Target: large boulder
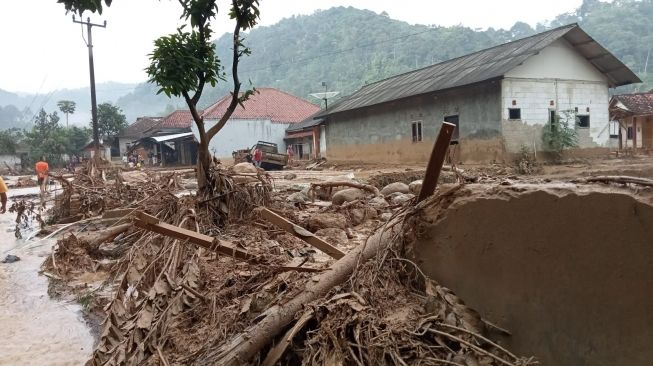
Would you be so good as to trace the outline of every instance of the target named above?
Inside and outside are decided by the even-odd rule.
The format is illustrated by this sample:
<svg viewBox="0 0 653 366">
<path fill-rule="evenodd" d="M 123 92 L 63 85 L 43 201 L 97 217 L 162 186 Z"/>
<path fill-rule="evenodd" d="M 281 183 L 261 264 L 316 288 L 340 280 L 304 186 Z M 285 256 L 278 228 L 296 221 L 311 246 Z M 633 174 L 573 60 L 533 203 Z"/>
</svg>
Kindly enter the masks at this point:
<svg viewBox="0 0 653 366">
<path fill-rule="evenodd" d="M 367 221 L 367 220 L 376 218 L 379 216 L 375 208 L 369 207 L 357 207 L 353 208 L 349 211 L 351 220 L 353 226 L 357 226 Z"/>
<path fill-rule="evenodd" d="M 384 197 L 378 196 L 373 198 L 369 201 L 369 205 L 377 209 L 382 209 L 387 207 L 388 206 L 388 202 L 386 201 Z"/>
<path fill-rule="evenodd" d="M 232 169 L 233 172 L 239 174 L 257 174 L 257 169 L 253 164 L 246 162 L 242 162 L 244 163 L 239 163 L 233 166 Z"/>
<path fill-rule="evenodd" d="M 422 187 L 423 181 L 421 180 L 417 180 L 410 183 L 409 186 L 410 193 L 417 195 L 420 193 Z"/>
<path fill-rule="evenodd" d="M 396 205 L 401 204 L 403 204 L 411 200 L 415 197 L 415 195 L 410 193 L 406 193 L 408 194 L 404 194 L 398 195 L 392 198 L 392 203 Z"/>
<path fill-rule="evenodd" d="M 347 222 L 347 218 L 342 214 L 338 213 L 319 213 L 309 217 L 306 222 L 306 226 L 310 231 L 314 232 L 320 229 L 331 228 L 339 228 L 344 230 L 348 226 Z"/>
<path fill-rule="evenodd" d="M 365 198 L 365 193 L 361 189 L 355 188 L 349 188 L 336 192 L 332 197 L 332 203 L 335 205 L 341 205 L 346 202 L 349 202 Z"/>
<path fill-rule="evenodd" d="M 331 244 L 339 246 L 345 246 L 348 242 L 348 238 L 346 233 L 343 229 L 337 228 L 324 228 L 326 229 L 321 229 L 316 232 L 315 231 L 315 235 L 325 240 Z"/>
<path fill-rule="evenodd" d="M 410 193 L 410 190 L 408 185 L 404 183 L 400 182 L 396 182 L 387 185 L 382 189 L 380 193 L 385 196 L 387 196 L 393 193 L 399 192 L 400 193 Z"/>
<path fill-rule="evenodd" d="M 302 192 L 296 192 L 291 194 L 287 197 L 287 201 L 294 203 L 305 203 L 309 201 L 310 200 L 308 196 L 305 192 L 301 191 Z"/>
</svg>

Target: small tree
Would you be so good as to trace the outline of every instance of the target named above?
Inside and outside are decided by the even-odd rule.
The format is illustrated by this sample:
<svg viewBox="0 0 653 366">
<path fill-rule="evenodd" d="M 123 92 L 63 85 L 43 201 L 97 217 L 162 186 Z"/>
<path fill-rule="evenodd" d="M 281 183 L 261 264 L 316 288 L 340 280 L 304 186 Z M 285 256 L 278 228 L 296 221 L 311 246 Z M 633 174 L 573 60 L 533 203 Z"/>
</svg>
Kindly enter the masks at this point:
<svg viewBox="0 0 653 366">
<path fill-rule="evenodd" d="M 562 159 L 562 154 L 564 150 L 578 146 L 578 139 L 577 132 L 575 128 L 576 122 L 576 116 L 574 111 L 562 111 L 562 115 L 556 114 L 554 119 L 546 125 L 543 132 L 542 139 L 545 148 L 555 154 L 555 157 L 558 161 Z"/>
<path fill-rule="evenodd" d="M 146 70 L 149 76 L 149 81 L 157 84 L 160 88 L 158 92 L 169 96 L 183 97 L 188 106 L 199 133 L 198 162 L 198 185 L 200 189 L 206 188 L 210 174 L 211 155 L 209 149 L 209 142 L 224 126 L 237 106 L 249 97 L 255 90 L 248 90 L 241 94 L 241 83 L 238 76 L 238 66 L 241 56 L 250 54 L 250 50 L 243 45 L 240 32 L 251 28 L 256 24 L 259 17 L 258 0 L 231 0 L 230 18 L 236 21 L 233 37 L 233 56 L 231 68 L 233 83 L 232 97 L 229 105 L 219 121 L 207 130 L 202 116 L 198 113 L 197 105 L 201 97 L 204 87 L 207 83 L 213 86 L 226 79 L 219 60 L 215 52 L 215 45 L 211 40 L 212 31 L 210 24 L 217 14 L 218 8 L 216 0 L 178 0 L 183 7 L 182 18 L 190 21 L 190 32 L 183 26 L 178 29 L 177 33 L 162 37 L 155 41 L 155 49 L 150 55 L 151 64 Z"/>
<path fill-rule="evenodd" d="M 125 116 L 120 108 L 109 103 L 103 103 L 98 106 L 98 127 L 99 135 L 106 141 L 110 140 L 118 135 L 122 129 L 128 126 L 128 124 Z M 92 127 L 92 121 L 91 123 L 91 129 Z"/>
<path fill-rule="evenodd" d="M 68 122 L 69 114 L 74 114 L 76 107 L 76 103 L 73 101 L 66 100 L 62 100 L 57 103 L 57 104 L 61 112 L 65 114 L 66 116 L 66 127 L 68 127 Z"/>
</svg>

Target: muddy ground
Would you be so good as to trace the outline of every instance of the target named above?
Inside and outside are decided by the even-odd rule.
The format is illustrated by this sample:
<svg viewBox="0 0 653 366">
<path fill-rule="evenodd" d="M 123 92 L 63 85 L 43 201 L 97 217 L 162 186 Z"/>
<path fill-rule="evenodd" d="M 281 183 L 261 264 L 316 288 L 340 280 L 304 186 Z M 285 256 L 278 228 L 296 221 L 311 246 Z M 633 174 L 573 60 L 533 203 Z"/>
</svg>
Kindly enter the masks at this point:
<svg viewBox="0 0 653 366">
<path fill-rule="evenodd" d="M 180 242 L 143 234 L 133 228 L 92 250 L 76 238 L 93 235 L 117 223 L 90 220 L 82 225 L 75 225 L 56 236 L 60 239 L 53 256 L 47 247 L 35 256 L 46 260 L 42 269 L 50 275 L 50 292 L 66 304 L 82 302 L 87 319 L 95 319 L 92 333 L 86 328 L 74 331 L 78 338 L 56 333 L 49 339 L 20 337 L 20 332 L 14 330 L 10 344 L 24 344 L 10 349 L 12 364 L 29 364 L 30 352 L 62 342 L 81 344 L 75 360 L 89 358 L 89 343 L 96 343 L 92 364 L 118 364 L 131 357 L 131 362 L 185 364 L 202 360 L 213 363 L 215 359 L 207 347 L 214 347 L 243 329 L 272 305 L 282 303 L 310 281 L 310 275 L 296 272 L 275 273 L 260 267 L 253 268 L 211 254 L 205 250 L 191 251 Z M 401 182 L 407 184 L 423 178 L 424 166 L 382 165 L 359 163 L 328 162 L 313 170 L 296 169 L 268 172 L 272 189 L 267 205 L 286 218 L 318 235 L 346 253 L 364 244 L 368 237 L 390 220 L 411 206 L 411 191 L 375 201 L 369 193 L 340 205 L 333 205 L 331 197 L 339 188 L 332 190 L 314 189 L 306 194 L 312 184 L 337 181 L 353 181 L 368 184 L 380 190 L 390 183 Z M 578 160 L 562 164 L 538 166 L 532 174 L 524 175 L 513 165 L 462 165 L 445 167 L 440 180 L 443 189 L 463 182 L 482 190 L 528 185 L 530 190 L 538 190 L 558 184 L 566 184 L 574 191 L 577 179 L 601 175 L 624 175 L 647 178 L 653 177 L 653 157 L 628 157 L 620 158 Z M 240 247 L 266 256 L 267 260 L 280 265 L 287 261 L 310 269 L 323 270 L 334 263 L 334 259 L 260 218 L 246 215 L 220 228 L 208 225 L 192 211 L 190 218 L 201 231 L 231 241 Z M 160 170 L 121 174 L 122 183 L 138 191 L 132 201 L 145 200 L 164 191 L 179 197 L 193 192 L 196 187 L 191 169 L 179 169 L 176 173 Z M 134 334 L 124 330 L 129 318 L 115 320 L 115 329 L 122 328 L 122 334 L 113 338 L 107 334 L 107 323 L 99 324 L 107 312 L 126 312 L 138 320 L 139 336 L 164 339 L 135 353 L 127 348 L 122 358 L 110 359 L 117 341 L 125 344 L 135 341 Z M 397 302 L 396 309 L 405 308 L 406 313 L 393 320 L 399 330 L 430 306 L 410 291 L 403 294 L 394 279 L 388 278 L 385 286 L 390 286 L 409 307 Z M 305 350 L 291 346 L 281 364 L 295 364 L 293 357 L 303 354 L 326 362 L 325 353 L 339 354 L 352 347 L 328 343 L 319 332 L 313 330 L 306 334 L 308 345 L 323 339 L 325 349 Z M 134 301 L 151 286 L 155 291 L 154 300 L 176 309 L 176 301 L 180 298 L 179 316 L 171 317 L 169 329 L 158 329 L 157 321 L 173 315 L 156 310 L 156 305 Z M 84 189 L 81 207 L 92 207 L 95 214 L 121 207 L 120 194 L 114 195 L 115 206 L 99 207 L 97 200 L 102 191 L 94 192 L 100 184 L 94 181 Z M 188 225 L 182 215 L 172 215 L 185 206 L 184 199 L 162 200 L 151 214 L 170 212 L 170 222 L 178 226 Z M 378 293 L 363 293 L 358 305 L 348 299 L 347 311 L 362 311 L 369 304 L 374 304 Z M 63 352 L 52 355 L 53 364 L 79 364 Z M 20 276 L 5 276 L 7 288 L 25 287 Z M 37 269 L 25 261 L 23 270 L 33 274 L 28 281 L 43 283 L 44 278 L 36 276 Z M 169 269 L 145 281 L 148 264 Z M 391 357 L 427 357 L 428 352 L 420 348 L 419 352 L 407 354 L 398 349 Z M 8 324 L 39 326 L 40 318 L 27 316 L 25 320 Z M 370 345 L 370 354 L 359 356 L 364 364 L 370 364 L 376 355 Z M 628 195 L 642 195 L 641 188 L 623 188 L 616 184 L 615 189 L 626 189 Z M 169 277 L 165 286 L 159 280 L 163 273 L 180 275 L 177 280 Z M 451 345 L 458 354 L 472 357 L 465 346 L 458 350 Z M 352 358 L 343 354 L 338 362 L 355 363 Z M 141 285 L 133 283 L 130 276 L 142 276 Z M 10 179 L 8 183 L 29 184 L 27 180 Z M 386 356 L 376 360 L 382 364 L 393 364 Z M 451 355 L 447 362 L 468 362 Z M 382 318 L 387 315 L 373 311 L 367 315 Z M 165 248 L 164 262 L 155 254 Z M 79 309 L 67 306 L 73 318 Z M 185 290 L 176 290 L 174 282 L 183 284 Z M 349 318 L 336 318 L 329 320 L 347 323 Z M 59 229 L 68 224 L 51 226 L 48 231 Z M 116 302 L 121 302 L 126 309 L 116 310 Z M 227 290 L 234 283 L 248 283 Z M 531 349 L 517 346 L 528 355 Z M 438 281 L 438 272 L 428 272 Z M 477 362 L 486 362 L 477 353 Z M 141 188 L 145 182 L 154 188 Z M 36 284 L 33 292 L 44 287 Z M 320 321 L 329 325 L 328 317 Z M 95 340 L 85 332 L 96 334 Z M 187 258 L 186 266 L 179 258 Z"/>
</svg>

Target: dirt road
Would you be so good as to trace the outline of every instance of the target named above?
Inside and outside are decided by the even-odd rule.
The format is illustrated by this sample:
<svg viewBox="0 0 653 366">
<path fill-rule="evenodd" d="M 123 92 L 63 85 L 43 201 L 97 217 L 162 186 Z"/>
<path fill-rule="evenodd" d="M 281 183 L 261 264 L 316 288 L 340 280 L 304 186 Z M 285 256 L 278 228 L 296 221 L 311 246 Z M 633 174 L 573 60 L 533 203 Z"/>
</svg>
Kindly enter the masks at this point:
<svg viewBox="0 0 653 366">
<path fill-rule="evenodd" d="M 17 255 L 22 260 L 12 263 L 0 263 L 0 323 L 2 327 L 0 346 L 0 365 L 81 365 L 89 358 L 93 344 L 93 339 L 80 314 L 80 305 L 52 300 L 48 294 L 48 279 L 38 273 L 45 256 L 49 255 L 53 241 L 19 240 L 14 238 L 15 214 L 0 215 L 0 256 L 4 259 L 7 254 Z M 38 188 L 16 189 L 10 192 L 10 205 L 12 196 L 38 192 Z"/>
</svg>

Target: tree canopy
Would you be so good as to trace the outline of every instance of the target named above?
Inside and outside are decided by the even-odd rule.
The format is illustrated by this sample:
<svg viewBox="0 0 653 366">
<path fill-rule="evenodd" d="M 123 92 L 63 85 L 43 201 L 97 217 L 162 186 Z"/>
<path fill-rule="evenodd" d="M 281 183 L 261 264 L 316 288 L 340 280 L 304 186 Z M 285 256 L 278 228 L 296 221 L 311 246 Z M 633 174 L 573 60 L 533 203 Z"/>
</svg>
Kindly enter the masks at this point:
<svg viewBox="0 0 653 366">
<path fill-rule="evenodd" d="M 98 127 L 99 135 L 106 140 L 116 137 L 120 132 L 120 131 L 128 126 L 127 120 L 120 108 L 109 103 L 103 103 L 98 106 Z M 92 127 L 92 122 L 90 122 L 90 126 Z"/>
</svg>

